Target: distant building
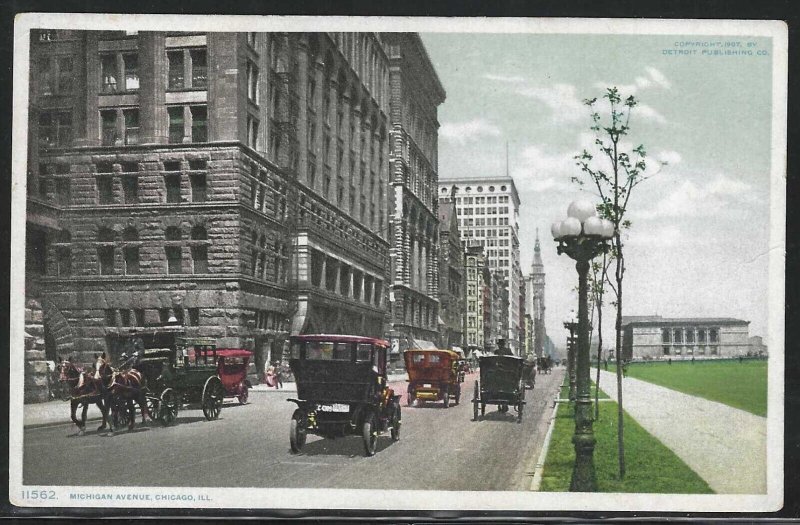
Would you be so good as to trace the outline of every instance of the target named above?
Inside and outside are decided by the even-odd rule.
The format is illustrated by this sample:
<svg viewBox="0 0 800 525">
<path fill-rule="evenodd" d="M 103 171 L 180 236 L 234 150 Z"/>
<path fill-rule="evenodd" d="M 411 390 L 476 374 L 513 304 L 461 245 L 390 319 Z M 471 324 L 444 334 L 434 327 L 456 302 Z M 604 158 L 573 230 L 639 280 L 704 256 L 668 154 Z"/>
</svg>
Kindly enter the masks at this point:
<svg viewBox="0 0 800 525">
<path fill-rule="evenodd" d="M 464 334 L 466 318 L 465 301 L 465 256 L 458 229 L 456 208 L 453 200 L 449 197 L 439 199 L 439 288 L 439 347 L 448 348 L 455 346 L 464 347 Z"/>
<path fill-rule="evenodd" d="M 541 257 L 540 244 L 537 231 L 531 268 L 531 273 L 525 277 L 525 295 L 526 299 L 525 314 L 531 317 L 532 334 L 527 337 L 531 348 L 526 348 L 526 352 L 534 354 L 540 358 L 543 354 L 546 332 L 544 319 L 545 311 L 545 274 Z"/>
<path fill-rule="evenodd" d="M 749 339 L 749 343 L 750 347 L 749 351 L 750 355 L 755 356 L 768 356 L 768 350 L 767 345 L 764 344 L 761 336 L 751 336 Z"/>
<path fill-rule="evenodd" d="M 482 245 L 467 246 L 466 257 L 466 316 L 465 341 L 468 348 L 484 350 L 485 342 L 485 315 L 484 308 L 487 302 L 486 298 L 488 287 L 488 273 Z"/>
<path fill-rule="evenodd" d="M 750 348 L 748 329 L 749 321 L 730 318 L 664 318 L 660 316 L 634 316 L 622 318 L 623 336 L 623 359 L 647 359 L 705 357 L 736 357 L 746 355 Z"/>
<path fill-rule="evenodd" d="M 508 316 L 506 337 L 508 346 L 514 354 L 520 354 L 520 332 L 523 321 L 518 307 L 522 275 L 519 244 L 519 212 L 520 200 L 513 178 L 507 176 L 475 178 L 442 178 L 439 182 L 439 195 L 448 194 L 454 185 L 457 190 L 456 202 L 458 213 L 461 236 L 465 241 L 479 244 L 484 247 L 488 266 L 491 271 L 500 271 L 508 281 L 508 291 L 510 307 L 506 307 Z"/>
</svg>

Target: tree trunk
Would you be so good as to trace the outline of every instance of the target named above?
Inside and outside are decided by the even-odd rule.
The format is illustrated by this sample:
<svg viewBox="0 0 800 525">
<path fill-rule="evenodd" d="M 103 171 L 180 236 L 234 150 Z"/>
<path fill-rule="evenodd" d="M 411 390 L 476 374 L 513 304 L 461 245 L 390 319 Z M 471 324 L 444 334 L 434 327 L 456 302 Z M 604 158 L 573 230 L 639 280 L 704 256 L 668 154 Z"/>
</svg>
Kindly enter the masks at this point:
<svg viewBox="0 0 800 525">
<path fill-rule="evenodd" d="M 623 415 L 622 365 L 622 317 L 623 293 L 622 286 L 624 267 L 624 261 L 620 236 L 618 230 L 615 237 L 615 242 L 617 251 L 616 258 L 615 276 L 617 287 L 616 322 L 615 326 L 616 330 L 615 351 L 616 355 L 617 369 L 618 433 L 618 448 L 619 474 L 620 480 L 624 479 L 625 473 L 624 440 Z"/>
<path fill-rule="evenodd" d="M 597 370 L 595 386 L 595 420 L 599 420 L 599 391 L 600 369 L 600 363 L 602 355 L 602 289 L 600 289 L 599 298 L 597 301 L 597 322 L 598 336 L 597 359 Z"/>
</svg>

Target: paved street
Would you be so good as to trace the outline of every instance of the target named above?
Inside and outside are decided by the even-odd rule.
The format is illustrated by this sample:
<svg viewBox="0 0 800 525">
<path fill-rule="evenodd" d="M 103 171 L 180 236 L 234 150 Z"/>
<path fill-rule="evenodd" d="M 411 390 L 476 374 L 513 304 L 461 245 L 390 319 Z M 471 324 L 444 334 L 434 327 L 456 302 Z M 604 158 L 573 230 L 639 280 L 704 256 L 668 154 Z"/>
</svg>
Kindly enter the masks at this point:
<svg viewBox="0 0 800 525">
<path fill-rule="evenodd" d="M 528 490 L 551 414 L 552 401 L 563 378 L 563 369 L 557 368 L 552 375 L 538 375 L 535 391 L 528 391 L 524 421 L 518 425 L 512 411 L 503 415 L 487 407 L 487 415 L 479 422 L 471 422 L 474 375 L 467 376 L 460 405 L 445 410 L 435 403 L 419 408 L 406 407 L 404 397 L 401 441 L 394 443 L 386 434 L 379 439 L 377 455 L 371 458 L 364 457 L 361 437 L 353 436 L 330 441 L 310 435 L 302 455 L 290 454 L 287 429 L 295 404 L 284 401 L 295 393 L 276 391 L 252 392 L 249 405 L 226 404 L 218 421 L 206 422 L 198 409 L 181 410 L 176 425 L 164 428 L 155 423 L 110 436 L 92 431 L 80 438 L 71 424 L 26 428 L 24 439 L 24 483 L 32 485 L 87 485 L 91 484 L 169 486 L 368 488 L 459 490 Z M 395 390 L 405 394 L 405 383 L 393 383 Z M 99 425 L 93 421 L 86 428 L 93 429 Z"/>
</svg>

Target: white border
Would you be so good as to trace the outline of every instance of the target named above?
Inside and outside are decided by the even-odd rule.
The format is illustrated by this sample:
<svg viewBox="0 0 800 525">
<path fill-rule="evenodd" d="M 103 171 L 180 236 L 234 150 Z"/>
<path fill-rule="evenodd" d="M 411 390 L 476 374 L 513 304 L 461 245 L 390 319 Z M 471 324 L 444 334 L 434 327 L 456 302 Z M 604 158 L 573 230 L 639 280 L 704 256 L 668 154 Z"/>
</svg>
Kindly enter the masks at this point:
<svg viewBox="0 0 800 525">
<path fill-rule="evenodd" d="M 772 37 L 773 99 L 769 273 L 769 398 L 767 442 L 767 495 L 692 495 L 535 493 L 531 492 L 381 491 L 341 489 L 269 489 L 215 488 L 211 489 L 128 487 L 46 487 L 56 492 L 57 501 L 39 506 L 110 507 L 139 507 L 134 501 L 69 501 L 69 492 L 116 494 L 138 493 L 188 495 L 206 494 L 212 499 L 202 502 L 169 501 L 146 505 L 151 508 L 214 508 L 317 509 L 535 511 L 539 510 L 592 511 L 731 512 L 777 511 L 783 506 L 784 325 L 786 128 L 788 37 L 787 25 L 781 21 L 699 20 L 459 18 L 234 16 L 156 15 L 47 14 L 31 13 L 17 15 L 14 35 L 12 193 L 10 328 L 10 367 L 9 496 L 12 504 L 30 506 L 30 502 L 19 497 L 23 488 L 22 479 L 24 356 L 24 249 L 25 245 L 29 30 L 35 28 L 105 30 L 173 30 L 176 26 L 197 31 L 341 31 L 523 33 L 710 35 Z"/>
</svg>

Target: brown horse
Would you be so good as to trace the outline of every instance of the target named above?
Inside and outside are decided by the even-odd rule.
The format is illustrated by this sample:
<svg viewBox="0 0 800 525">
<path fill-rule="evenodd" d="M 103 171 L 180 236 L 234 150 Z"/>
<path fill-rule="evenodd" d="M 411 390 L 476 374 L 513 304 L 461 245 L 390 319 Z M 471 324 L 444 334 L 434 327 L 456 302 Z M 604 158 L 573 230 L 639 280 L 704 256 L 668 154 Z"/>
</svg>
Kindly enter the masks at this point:
<svg viewBox="0 0 800 525">
<path fill-rule="evenodd" d="M 59 380 L 68 385 L 70 394 L 71 419 L 79 428 L 79 435 L 84 436 L 87 411 L 90 404 L 96 404 L 102 413 L 102 425 L 96 430 L 101 431 L 107 427 L 108 406 L 105 402 L 105 394 L 101 384 L 93 379 L 91 373 L 80 370 L 73 362 L 73 357 L 62 358 L 58 355 Z M 79 404 L 83 407 L 80 421 L 75 417 Z"/>
<path fill-rule="evenodd" d="M 128 417 L 122 419 L 128 421 L 128 431 L 134 428 L 136 412 L 134 402 L 138 404 L 142 415 L 142 423 L 146 423 L 146 416 L 153 417 L 148 412 L 142 374 L 133 367 L 125 370 L 115 369 L 108 363 L 105 352 L 99 355 L 95 355 L 94 378 L 102 383 L 106 393 L 106 404 L 116 416 L 121 409 L 126 411 Z"/>
</svg>

